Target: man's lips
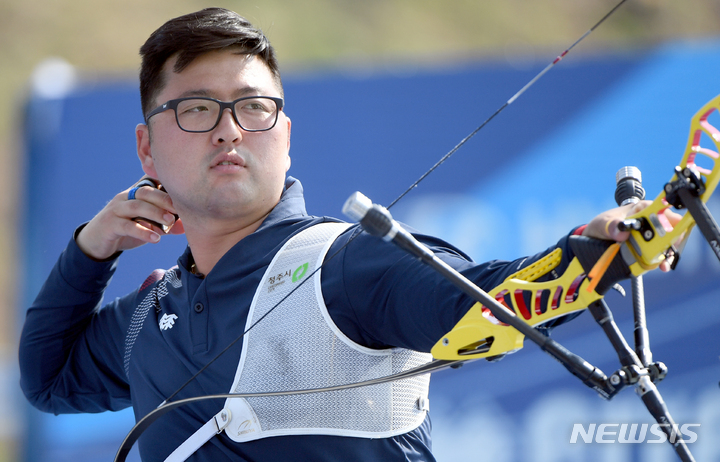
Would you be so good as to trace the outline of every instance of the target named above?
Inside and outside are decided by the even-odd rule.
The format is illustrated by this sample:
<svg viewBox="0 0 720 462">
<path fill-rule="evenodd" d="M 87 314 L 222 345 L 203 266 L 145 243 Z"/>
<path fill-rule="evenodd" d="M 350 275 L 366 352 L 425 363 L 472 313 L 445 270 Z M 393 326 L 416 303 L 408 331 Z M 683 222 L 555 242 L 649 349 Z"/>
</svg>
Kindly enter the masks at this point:
<svg viewBox="0 0 720 462">
<path fill-rule="evenodd" d="M 233 152 L 234 153 L 224 153 L 214 158 L 211 164 L 211 168 L 215 168 L 240 167 L 244 167 L 245 163 L 244 159 L 238 154 Z"/>
</svg>

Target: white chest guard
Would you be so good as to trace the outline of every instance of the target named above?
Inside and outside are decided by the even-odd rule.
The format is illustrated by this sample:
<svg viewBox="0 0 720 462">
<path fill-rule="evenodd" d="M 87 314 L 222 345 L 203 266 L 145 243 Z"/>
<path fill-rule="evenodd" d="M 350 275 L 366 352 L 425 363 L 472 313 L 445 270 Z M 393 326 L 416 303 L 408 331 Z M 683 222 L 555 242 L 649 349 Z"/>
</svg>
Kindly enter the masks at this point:
<svg viewBox="0 0 720 462">
<path fill-rule="evenodd" d="M 281 300 L 281 304 L 246 334 L 231 393 L 247 393 L 301 390 L 348 384 L 390 375 L 424 364 L 433 358 L 430 354 L 401 349 L 374 350 L 357 344 L 342 333 L 330 318 L 322 296 L 320 272 L 313 274 L 322 263 L 331 243 L 350 225 L 338 223 L 321 223 L 293 236 L 276 255 L 266 271 L 253 299 L 245 329 L 253 325 Z M 351 389 L 296 395 L 250 398 L 233 398 L 226 400 L 224 409 L 165 460 L 184 460 L 222 428 L 233 441 L 244 442 L 272 436 L 313 434 L 373 438 L 384 438 L 412 431 L 424 421 L 428 407 L 429 374 L 398 381 Z"/>
<path fill-rule="evenodd" d="M 343 334 L 330 318 L 322 296 L 320 271 L 318 272 L 245 336 L 242 352 L 231 393 L 244 393 L 312 389 L 357 382 L 392 374 L 418 366 L 431 360 L 431 355 L 402 349 L 374 350 L 358 345 Z M 287 396 L 228 400 L 225 407 L 231 411 L 232 419 L 225 431 L 232 440 L 242 442 L 277 435 L 318 434 L 376 438 L 394 436 L 416 429 L 425 418 L 430 375 L 395 382 L 339 391 Z M 246 328 L 253 324 L 321 265 L 331 244 L 349 225 L 336 223 L 325 223 L 311 227 L 289 240 L 273 259 L 253 300 Z"/>
</svg>

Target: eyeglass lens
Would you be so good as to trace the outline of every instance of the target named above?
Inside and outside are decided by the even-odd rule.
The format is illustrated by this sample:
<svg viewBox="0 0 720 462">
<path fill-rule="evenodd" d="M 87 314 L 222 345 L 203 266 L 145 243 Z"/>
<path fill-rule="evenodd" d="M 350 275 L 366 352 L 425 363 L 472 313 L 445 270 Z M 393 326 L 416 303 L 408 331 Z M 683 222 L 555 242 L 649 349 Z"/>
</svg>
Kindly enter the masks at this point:
<svg viewBox="0 0 720 462">
<path fill-rule="evenodd" d="M 176 110 L 178 123 L 183 130 L 194 131 L 208 131 L 214 128 L 220 117 L 220 104 L 215 101 L 204 99 L 186 99 L 179 103 Z M 267 98 L 258 97 L 237 101 L 234 107 L 234 112 L 241 127 L 246 130 L 268 130 L 275 124 L 278 112 L 276 102 Z"/>
</svg>

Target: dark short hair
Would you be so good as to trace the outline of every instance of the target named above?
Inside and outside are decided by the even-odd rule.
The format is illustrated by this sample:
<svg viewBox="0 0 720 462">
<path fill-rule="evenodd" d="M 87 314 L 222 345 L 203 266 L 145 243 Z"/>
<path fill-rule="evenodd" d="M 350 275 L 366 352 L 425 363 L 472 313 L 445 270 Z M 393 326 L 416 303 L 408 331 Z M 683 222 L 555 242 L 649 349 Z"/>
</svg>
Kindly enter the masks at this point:
<svg viewBox="0 0 720 462">
<path fill-rule="evenodd" d="M 236 13 L 222 8 L 208 8 L 172 19 L 152 33 L 140 50 L 142 61 L 140 73 L 140 90 L 142 110 L 144 115 L 153 109 L 154 99 L 163 88 L 165 83 L 162 71 L 167 60 L 177 54 L 177 60 L 172 71 L 179 73 L 184 69 L 196 58 L 208 52 L 230 48 L 237 49 L 238 53 L 260 57 L 269 68 L 282 95 L 282 84 L 276 54 L 265 35 L 244 18 Z"/>
</svg>

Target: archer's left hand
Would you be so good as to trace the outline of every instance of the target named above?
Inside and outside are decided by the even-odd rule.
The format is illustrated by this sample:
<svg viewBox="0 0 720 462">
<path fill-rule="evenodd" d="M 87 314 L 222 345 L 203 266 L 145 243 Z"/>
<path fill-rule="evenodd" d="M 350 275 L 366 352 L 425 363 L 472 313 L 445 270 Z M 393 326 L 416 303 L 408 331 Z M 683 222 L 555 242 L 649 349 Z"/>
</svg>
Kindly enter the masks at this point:
<svg viewBox="0 0 720 462">
<path fill-rule="evenodd" d="M 619 231 L 618 224 L 629 216 L 636 214 L 652 203 L 652 201 L 644 200 L 635 204 L 631 204 L 611 209 L 601 213 L 591 220 L 583 231 L 582 235 L 599 239 L 622 242 L 628 239 L 630 235 L 630 231 Z M 681 220 L 682 216 L 668 209 L 664 213 L 670 224 L 674 226 Z M 661 271 L 669 271 L 672 261 L 667 260 L 660 264 Z"/>
</svg>

